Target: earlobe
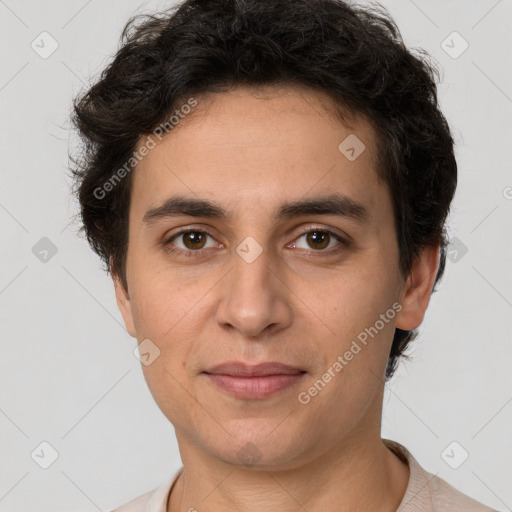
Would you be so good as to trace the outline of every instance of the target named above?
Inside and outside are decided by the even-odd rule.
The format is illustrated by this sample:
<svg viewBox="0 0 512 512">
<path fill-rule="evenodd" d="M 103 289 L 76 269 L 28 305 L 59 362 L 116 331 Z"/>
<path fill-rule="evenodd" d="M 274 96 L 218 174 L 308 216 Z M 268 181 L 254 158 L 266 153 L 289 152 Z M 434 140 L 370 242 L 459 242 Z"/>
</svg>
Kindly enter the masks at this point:
<svg viewBox="0 0 512 512">
<path fill-rule="evenodd" d="M 122 315 L 127 331 L 132 337 L 136 338 L 136 332 L 133 319 L 132 305 L 128 290 L 124 286 L 119 276 L 111 270 L 111 275 L 113 280 L 114 286 L 117 305 Z"/>
<path fill-rule="evenodd" d="M 422 323 L 430 298 L 439 266 L 440 256 L 440 246 L 428 246 L 423 249 L 421 253 L 414 262 L 410 273 L 403 287 L 400 300 L 402 308 L 396 318 L 396 327 L 405 330 L 411 330 L 416 328 Z"/>
</svg>

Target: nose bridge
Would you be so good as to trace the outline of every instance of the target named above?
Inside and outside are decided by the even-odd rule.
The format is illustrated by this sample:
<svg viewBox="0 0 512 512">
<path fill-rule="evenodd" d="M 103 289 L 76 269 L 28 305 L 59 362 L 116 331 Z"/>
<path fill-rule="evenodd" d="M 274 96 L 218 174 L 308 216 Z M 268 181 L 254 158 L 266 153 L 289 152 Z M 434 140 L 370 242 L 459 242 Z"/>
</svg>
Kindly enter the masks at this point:
<svg viewBox="0 0 512 512">
<path fill-rule="evenodd" d="M 271 272 L 270 271 L 270 265 L 269 250 L 258 243 L 253 237 L 249 236 L 240 243 L 236 248 L 233 257 L 233 262 L 234 268 L 232 274 L 233 282 L 237 287 L 236 293 L 248 293 L 252 294 L 260 292 L 267 295 L 269 293 Z"/>
<path fill-rule="evenodd" d="M 217 312 L 217 321 L 225 325 L 229 324 L 237 329 L 247 336 L 256 337 L 269 326 L 276 324 L 282 327 L 291 321 L 291 312 L 286 300 L 286 294 L 282 287 L 284 286 L 275 275 L 276 270 L 272 269 L 272 263 L 268 249 L 262 246 L 255 238 L 248 236 L 236 247 L 233 256 L 233 269 L 228 275 L 224 284 L 220 307 Z"/>
</svg>

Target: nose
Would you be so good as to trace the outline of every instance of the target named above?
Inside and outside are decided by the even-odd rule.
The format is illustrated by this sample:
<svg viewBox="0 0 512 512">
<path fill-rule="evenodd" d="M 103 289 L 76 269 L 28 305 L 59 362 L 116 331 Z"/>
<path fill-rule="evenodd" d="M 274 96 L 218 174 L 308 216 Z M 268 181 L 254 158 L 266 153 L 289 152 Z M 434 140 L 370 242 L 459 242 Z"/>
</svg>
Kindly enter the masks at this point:
<svg viewBox="0 0 512 512">
<path fill-rule="evenodd" d="M 221 327 L 235 329 L 246 338 L 260 338 L 272 332 L 274 333 L 289 326 L 292 322 L 293 312 L 290 302 L 291 291 L 286 285 L 284 275 L 280 275 L 278 263 L 270 259 L 264 249 L 255 259 L 249 258 L 242 252 L 234 254 L 233 261 L 233 269 L 227 275 L 221 287 L 221 300 L 216 312 L 216 319 Z"/>
</svg>

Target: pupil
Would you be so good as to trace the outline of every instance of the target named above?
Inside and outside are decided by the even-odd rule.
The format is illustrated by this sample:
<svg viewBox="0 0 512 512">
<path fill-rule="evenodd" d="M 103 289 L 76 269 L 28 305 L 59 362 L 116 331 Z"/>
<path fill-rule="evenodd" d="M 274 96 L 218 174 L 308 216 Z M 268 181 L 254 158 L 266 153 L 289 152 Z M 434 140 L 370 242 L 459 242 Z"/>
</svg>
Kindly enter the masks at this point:
<svg viewBox="0 0 512 512">
<path fill-rule="evenodd" d="M 314 231 L 309 234 L 309 235 L 311 239 L 313 239 L 312 243 L 315 244 L 321 244 L 320 248 L 324 248 L 326 245 L 325 243 L 321 243 L 328 239 L 328 237 L 327 233 L 326 233 Z M 317 240 L 319 236 L 321 240 Z"/>
<path fill-rule="evenodd" d="M 198 232 L 189 232 L 186 238 L 188 238 L 189 242 L 194 246 L 201 243 L 202 239 L 202 234 Z"/>
</svg>

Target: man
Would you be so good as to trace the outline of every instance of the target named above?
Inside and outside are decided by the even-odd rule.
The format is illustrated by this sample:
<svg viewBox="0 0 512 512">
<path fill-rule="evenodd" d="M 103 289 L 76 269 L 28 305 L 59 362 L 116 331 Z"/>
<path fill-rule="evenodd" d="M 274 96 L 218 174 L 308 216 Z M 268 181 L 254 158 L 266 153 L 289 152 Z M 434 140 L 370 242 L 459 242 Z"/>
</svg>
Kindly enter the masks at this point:
<svg viewBox="0 0 512 512">
<path fill-rule="evenodd" d="M 380 438 L 383 387 L 422 321 L 433 290 L 444 269 L 447 239 L 444 225 L 455 190 L 457 170 L 449 127 L 438 108 L 433 67 L 406 49 L 392 20 L 382 11 L 349 5 L 339 0 L 188 0 L 175 8 L 126 24 L 121 48 L 96 85 L 75 102 L 74 120 L 87 149 L 74 170 L 85 233 L 113 276 L 117 301 L 129 334 L 138 340 L 145 379 L 159 407 L 174 426 L 183 466 L 166 484 L 120 507 L 117 511 L 296 511 L 491 511 L 424 470 L 403 445 Z"/>
</svg>

